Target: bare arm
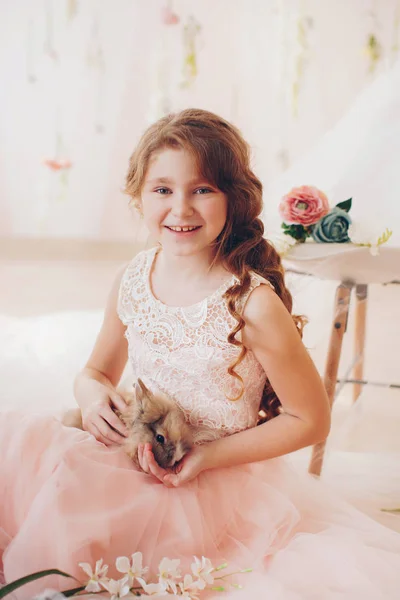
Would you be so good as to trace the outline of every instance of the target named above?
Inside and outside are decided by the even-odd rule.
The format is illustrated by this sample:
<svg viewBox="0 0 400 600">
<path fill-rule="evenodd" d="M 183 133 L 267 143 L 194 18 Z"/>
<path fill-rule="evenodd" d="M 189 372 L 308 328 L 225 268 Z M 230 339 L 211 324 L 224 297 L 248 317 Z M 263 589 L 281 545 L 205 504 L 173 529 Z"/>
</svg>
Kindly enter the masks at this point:
<svg viewBox="0 0 400 600">
<path fill-rule="evenodd" d="M 262 285 L 251 294 L 244 311 L 245 326 L 243 332 L 243 341 L 247 348 L 252 350 L 265 371 L 282 404 L 283 414 L 259 426 L 207 444 L 205 450 L 205 468 L 223 467 L 259 461 L 283 455 L 323 440 L 327 437 L 330 429 L 330 411 L 329 402 L 321 379 L 309 355 L 302 342 L 291 317 L 278 296 L 267 285 Z"/>
<path fill-rule="evenodd" d="M 117 312 L 118 293 L 122 276 L 126 266 L 124 265 L 117 274 L 108 298 L 102 325 L 91 354 L 84 368 L 77 374 L 74 384 L 74 392 L 75 398 L 82 412 L 83 426 L 98 439 L 106 444 L 115 443 L 121 443 L 126 432 L 126 428 L 114 412 L 113 408 L 123 411 L 126 407 L 126 403 L 121 396 L 117 393 L 115 388 L 119 381 L 127 361 L 128 353 L 127 342 L 124 336 L 125 327 L 119 318 Z"/>
</svg>

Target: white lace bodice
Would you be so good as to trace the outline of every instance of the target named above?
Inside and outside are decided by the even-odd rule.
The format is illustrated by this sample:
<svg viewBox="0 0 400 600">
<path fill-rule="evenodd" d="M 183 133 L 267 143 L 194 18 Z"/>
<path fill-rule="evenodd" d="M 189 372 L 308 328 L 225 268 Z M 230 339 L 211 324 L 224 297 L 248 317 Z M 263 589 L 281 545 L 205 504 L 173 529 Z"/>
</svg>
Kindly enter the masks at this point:
<svg viewBox="0 0 400 600">
<path fill-rule="evenodd" d="M 122 278 L 118 303 L 118 314 L 125 326 L 129 350 L 129 359 L 132 366 L 134 378 L 140 377 L 152 391 L 160 390 L 173 397 L 186 414 L 187 420 L 196 427 L 196 443 L 212 440 L 256 425 L 259 404 L 266 378 L 264 371 L 252 352 L 248 351 L 244 359 L 236 369 L 244 380 L 245 393 L 239 401 L 231 401 L 240 391 L 241 387 L 237 379 L 228 374 L 227 369 L 240 351 L 227 341 L 228 334 L 236 324 L 236 320 L 229 313 L 223 294 L 235 281 L 234 275 L 209 297 L 191 306 L 185 307 L 170 307 L 157 300 L 151 290 L 150 275 L 157 248 L 140 252 L 128 266 Z M 249 292 L 262 283 L 269 283 L 253 273 Z"/>
</svg>

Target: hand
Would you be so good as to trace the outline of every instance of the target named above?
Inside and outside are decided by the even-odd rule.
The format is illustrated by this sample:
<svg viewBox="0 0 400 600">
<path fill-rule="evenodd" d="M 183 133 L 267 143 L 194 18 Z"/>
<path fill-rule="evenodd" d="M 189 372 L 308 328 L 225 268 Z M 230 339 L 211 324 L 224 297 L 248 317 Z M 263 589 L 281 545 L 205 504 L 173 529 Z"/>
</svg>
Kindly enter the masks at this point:
<svg viewBox="0 0 400 600">
<path fill-rule="evenodd" d="M 114 390 L 106 386 L 99 382 L 94 381 L 95 389 L 95 400 L 81 409 L 82 413 L 82 421 L 83 429 L 89 432 L 99 441 L 108 446 L 116 444 L 122 444 L 128 434 L 128 429 L 115 413 L 114 409 L 124 412 L 127 407 L 125 400 Z"/>
<path fill-rule="evenodd" d="M 204 446 L 197 446 L 184 456 L 182 460 L 172 469 L 164 469 L 158 465 L 151 450 L 151 444 L 140 444 L 138 450 L 138 457 L 139 463 L 144 472 L 151 474 L 158 479 L 168 487 L 178 487 L 196 478 L 202 471 L 206 469 Z"/>
</svg>

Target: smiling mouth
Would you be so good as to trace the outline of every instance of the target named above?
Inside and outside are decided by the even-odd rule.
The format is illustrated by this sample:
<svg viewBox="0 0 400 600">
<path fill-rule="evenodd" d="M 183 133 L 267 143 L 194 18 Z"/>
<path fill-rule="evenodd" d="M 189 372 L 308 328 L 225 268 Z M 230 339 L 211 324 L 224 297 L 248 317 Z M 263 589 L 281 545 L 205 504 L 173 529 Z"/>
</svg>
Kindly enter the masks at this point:
<svg viewBox="0 0 400 600">
<path fill-rule="evenodd" d="M 196 230 L 200 228 L 202 226 L 164 226 L 171 231 L 176 232 L 182 233 L 191 232 Z"/>
</svg>

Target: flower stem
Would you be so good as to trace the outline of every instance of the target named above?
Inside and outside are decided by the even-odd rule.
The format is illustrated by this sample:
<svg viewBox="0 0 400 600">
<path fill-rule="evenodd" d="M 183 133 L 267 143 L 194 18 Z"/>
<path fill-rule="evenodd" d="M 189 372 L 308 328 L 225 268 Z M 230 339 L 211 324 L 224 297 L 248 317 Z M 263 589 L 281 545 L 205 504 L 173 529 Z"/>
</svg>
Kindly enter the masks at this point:
<svg viewBox="0 0 400 600">
<path fill-rule="evenodd" d="M 231 573 L 226 574 L 215 578 L 216 579 L 223 579 L 225 578 L 233 575 L 245 573 L 252 572 L 252 570 L 250 567 L 249 569 L 245 569 Z"/>
</svg>

